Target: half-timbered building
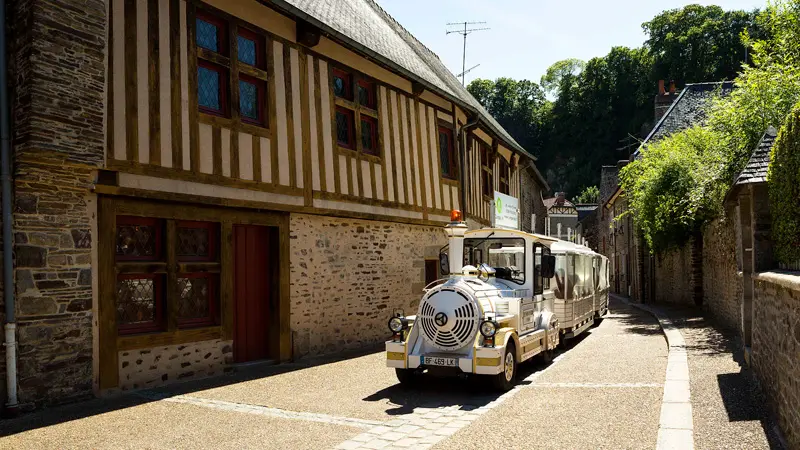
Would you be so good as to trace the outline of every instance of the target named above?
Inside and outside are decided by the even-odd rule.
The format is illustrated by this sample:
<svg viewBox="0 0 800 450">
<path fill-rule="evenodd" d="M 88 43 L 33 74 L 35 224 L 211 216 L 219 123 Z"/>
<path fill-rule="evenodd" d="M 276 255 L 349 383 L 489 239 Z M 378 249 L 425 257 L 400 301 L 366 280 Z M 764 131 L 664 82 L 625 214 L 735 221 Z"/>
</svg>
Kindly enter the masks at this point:
<svg viewBox="0 0 800 450">
<path fill-rule="evenodd" d="M 14 228 L 19 402 L 49 401 L 96 392 L 147 387 L 175 380 L 221 373 L 236 363 L 263 360 L 283 361 L 365 347 L 384 339 L 386 318 L 396 309 L 412 310 L 426 282 L 438 277 L 437 254 L 447 240 L 440 228 L 452 209 L 463 209 L 472 227 L 489 224 L 494 190 L 520 198 L 522 171 L 540 191 L 547 189 L 530 156 L 469 94 L 439 59 L 371 0 L 310 1 L 294 0 L 84 0 L 79 8 L 55 1 L 35 8 L 20 0 L 9 14 L 20 37 L 10 47 L 14 85 L 14 150 L 16 155 Z"/>
</svg>

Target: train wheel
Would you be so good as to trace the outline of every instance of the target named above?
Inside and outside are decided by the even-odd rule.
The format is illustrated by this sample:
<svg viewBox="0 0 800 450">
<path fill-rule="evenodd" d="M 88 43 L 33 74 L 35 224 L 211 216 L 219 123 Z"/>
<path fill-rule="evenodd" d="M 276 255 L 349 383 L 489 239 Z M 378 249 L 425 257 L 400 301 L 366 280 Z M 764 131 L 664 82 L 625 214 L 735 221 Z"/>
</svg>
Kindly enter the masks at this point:
<svg viewBox="0 0 800 450">
<path fill-rule="evenodd" d="M 517 363 L 515 359 L 515 345 L 510 343 L 506 348 L 502 363 L 503 363 L 503 370 L 500 374 L 494 375 L 493 383 L 496 389 L 505 392 L 510 390 L 514 387 L 517 368 Z"/>
<path fill-rule="evenodd" d="M 396 376 L 401 385 L 408 386 L 412 385 L 418 381 L 419 375 L 415 373 L 413 369 L 404 369 L 396 368 Z"/>
</svg>

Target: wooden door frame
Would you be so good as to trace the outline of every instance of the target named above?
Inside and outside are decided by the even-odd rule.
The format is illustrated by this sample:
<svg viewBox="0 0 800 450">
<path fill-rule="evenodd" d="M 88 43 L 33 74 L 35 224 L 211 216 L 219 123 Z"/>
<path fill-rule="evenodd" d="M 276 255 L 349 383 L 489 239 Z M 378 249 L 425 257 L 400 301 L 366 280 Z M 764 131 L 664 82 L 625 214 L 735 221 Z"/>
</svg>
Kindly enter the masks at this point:
<svg viewBox="0 0 800 450">
<path fill-rule="evenodd" d="M 270 255 L 275 279 L 270 307 L 275 307 L 278 311 L 270 316 L 270 354 L 280 362 L 292 359 L 290 319 L 290 265 L 289 214 L 283 212 L 257 211 L 192 204 L 101 195 L 98 200 L 98 252 L 99 298 L 97 315 L 98 319 L 99 361 L 99 386 L 101 390 L 118 387 L 119 383 L 118 351 L 141 349 L 164 345 L 174 345 L 212 339 L 232 340 L 233 336 L 233 224 L 266 226 L 272 228 L 271 241 L 279 251 Z M 220 222 L 220 325 L 195 329 L 175 330 L 122 337 L 117 333 L 115 303 L 116 273 L 114 251 L 117 215 L 153 217 L 169 220 L 186 220 Z"/>
</svg>

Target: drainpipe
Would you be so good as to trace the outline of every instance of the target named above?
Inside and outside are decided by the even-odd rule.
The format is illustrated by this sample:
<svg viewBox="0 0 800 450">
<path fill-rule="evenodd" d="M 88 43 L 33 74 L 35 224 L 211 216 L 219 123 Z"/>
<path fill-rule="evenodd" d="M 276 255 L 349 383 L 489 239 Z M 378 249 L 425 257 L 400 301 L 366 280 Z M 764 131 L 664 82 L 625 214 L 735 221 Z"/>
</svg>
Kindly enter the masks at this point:
<svg viewBox="0 0 800 450">
<path fill-rule="evenodd" d="M 464 142 L 464 137 L 465 133 L 476 127 L 479 121 L 478 116 L 475 116 L 475 118 L 469 121 L 459 129 L 458 133 L 459 159 L 459 177 L 460 187 L 459 204 L 462 211 L 464 220 L 466 220 L 467 207 L 466 198 L 466 145 Z"/>
<path fill-rule="evenodd" d="M 3 281 L 3 292 L 5 307 L 5 339 L 4 343 L 6 356 L 7 411 L 14 411 L 18 407 L 17 390 L 16 345 L 15 336 L 16 325 L 15 320 L 15 305 L 12 250 L 13 234 L 12 235 L 11 169 L 10 133 L 9 118 L 10 114 L 7 87 L 7 48 L 5 28 L 6 20 L 6 0 L 0 0 L 0 24 L 3 28 L 0 34 L 0 136 L 2 140 L 0 146 L 0 182 L 2 186 L 2 199 Z"/>
</svg>

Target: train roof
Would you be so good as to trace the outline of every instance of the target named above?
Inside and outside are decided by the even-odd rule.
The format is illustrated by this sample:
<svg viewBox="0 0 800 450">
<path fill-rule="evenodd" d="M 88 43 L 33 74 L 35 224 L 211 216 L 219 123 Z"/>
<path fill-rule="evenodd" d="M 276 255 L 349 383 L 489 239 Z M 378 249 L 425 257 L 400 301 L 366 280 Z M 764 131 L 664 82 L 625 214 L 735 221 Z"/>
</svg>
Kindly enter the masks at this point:
<svg viewBox="0 0 800 450">
<path fill-rule="evenodd" d="M 544 243 L 545 245 L 549 245 L 552 243 L 558 242 L 558 239 L 552 237 L 534 233 L 530 233 L 518 230 L 499 228 L 483 228 L 479 229 L 466 231 L 465 237 L 471 237 L 470 234 L 485 233 L 494 233 L 498 237 L 502 237 L 503 234 L 510 234 L 517 235 L 524 238 L 531 239 Z M 483 238 L 487 236 L 479 236 Z"/>
</svg>

